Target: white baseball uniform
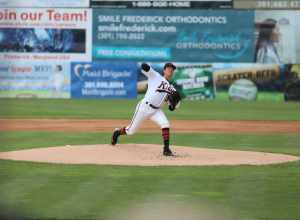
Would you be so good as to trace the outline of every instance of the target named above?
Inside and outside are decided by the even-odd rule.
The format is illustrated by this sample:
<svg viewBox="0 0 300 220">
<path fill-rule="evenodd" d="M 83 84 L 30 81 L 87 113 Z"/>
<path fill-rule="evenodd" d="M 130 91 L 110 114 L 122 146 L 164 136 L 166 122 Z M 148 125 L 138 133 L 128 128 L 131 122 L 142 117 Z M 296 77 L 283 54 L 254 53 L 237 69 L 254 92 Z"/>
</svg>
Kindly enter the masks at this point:
<svg viewBox="0 0 300 220">
<path fill-rule="evenodd" d="M 169 122 L 164 113 L 160 108 L 162 107 L 167 96 L 170 92 L 175 90 L 175 88 L 162 76 L 157 72 L 151 68 L 148 72 L 142 70 L 142 73 L 147 76 L 148 80 L 148 88 L 144 98 L 137 104 L 135 112 L 130 124 L 125 128 L 127 135 L 131 135 L 135 133 L 143 121 L 149 118 L 157 124 L 162 128 L 169 128 L 170 126 Z"/>
</svg>

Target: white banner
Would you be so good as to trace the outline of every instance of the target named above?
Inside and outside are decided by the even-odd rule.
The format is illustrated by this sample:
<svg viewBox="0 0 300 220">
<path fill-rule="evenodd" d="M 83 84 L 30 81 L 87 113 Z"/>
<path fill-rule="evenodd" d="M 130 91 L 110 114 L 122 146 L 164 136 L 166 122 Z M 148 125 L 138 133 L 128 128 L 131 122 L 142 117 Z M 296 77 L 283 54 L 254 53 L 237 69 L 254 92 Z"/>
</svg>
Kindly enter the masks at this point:
<svg viewBox="0 0 300 220">
<path fill-rule="evenodd" d="M 54 8 L 42 9 L 0 8 L 0 59 L 8 61 L 19 60 L 42 61 L 69 61 L 73 60 L 80 61 L 91 61 L 91 9 L 62 9 Z"/>
</svg>

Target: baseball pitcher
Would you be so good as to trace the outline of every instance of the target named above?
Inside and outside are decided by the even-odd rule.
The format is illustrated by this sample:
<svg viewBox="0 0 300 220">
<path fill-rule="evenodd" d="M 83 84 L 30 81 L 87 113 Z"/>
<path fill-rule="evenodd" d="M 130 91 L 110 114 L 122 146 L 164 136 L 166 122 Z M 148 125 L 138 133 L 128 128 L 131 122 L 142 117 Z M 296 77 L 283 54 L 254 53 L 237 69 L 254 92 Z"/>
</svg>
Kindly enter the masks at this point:
<svg viewBox="0 0 300 220">
<path fill-rule="evenodd" d="M 141 71 L 148 79 L 148 88 L 144 98 L 137 104 L 135 112 L 133 117 L 129 125 L 125 127 L 120 128 L 116 128 L 113 132 L 111 142 L 112 145 L 116 145 L 120 135 L 131 135 L 135 133 L 139 127 L 145 120 L 149 118 L 160 126 L 162 130 L 162 134 L 164 145 L 163 151 L 163 155 L 168 156 L 174 156 L 169 146 L 170 126 L 169 122 L 161 108 L 165 101 L 169 106 L 169 110 L 172 111 L 178 107 L 180 103 L 180 96 L 173 86 L 169 83 L 176 68 L 175 64 L 169 63 L 165 63 L 163 70 L 163 76 L 154 70 L 147 64 L 143 63 L 141 66 Z"/>
</svg>

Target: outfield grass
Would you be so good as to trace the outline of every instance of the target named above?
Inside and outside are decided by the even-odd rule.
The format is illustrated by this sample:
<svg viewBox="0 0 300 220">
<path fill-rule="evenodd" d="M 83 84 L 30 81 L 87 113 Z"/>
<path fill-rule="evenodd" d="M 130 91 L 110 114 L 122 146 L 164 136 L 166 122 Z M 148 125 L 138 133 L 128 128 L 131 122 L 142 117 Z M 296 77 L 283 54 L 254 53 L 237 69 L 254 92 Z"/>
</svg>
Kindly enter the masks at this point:
<svg viewBox="0 0 300 220">
<path fill-rule="evenodd" d="M 178 202 L 193 202 L 194 207 L 205 201 L 223 207 L 235 216 L 232 220 L 293 220 L 300 219 L 300 210 L 298 205 L 300 201 L 300 162 L 266 166 L 236 166 L 200 167 L 144 167 L 73 165 L 60 165 L 23 162 L 0 161 L 0 202 L 4 203 L 5 210 L 17 210 L 23 217 L 37 219 L 109 219 L 113 214 L 121 212 L 132 204 L 140 204 L 154 197 L 158 197 Z M 172 141 L 178 145 L 227 149 L 236 149 L 288 153 L 300 156 L 299 144 L 300 136 L 285 134 L 273 135 L 209 134 L 175 134 Z M 48 132 L 1 132 L 0 151 L 71 144 L 88 144 L 105 143 L 109 141 L 110 134 L 104 133 L 70 133 Z M 143 143 L 161 143 L 161 138 L 159 134 L 138 134 L 134 136 L 120 139 L 124 143 L 134 142 Z"/>
<path fill-rule="evenodd" d="M 284 97 L 283 93 L 277 92 L 260 92 L 257 94 L 257 98 L 256 101 L 259 102 L 271 102 L 269 101 L 283 103 L 284 101 Z M 229 99 L 229 95 L 227 91 L 218 91 L 216 96 L 216 100 L 221 101 L 228 101 Z"/>
<path fill-rule="evenodd" d="M 0 99 L 0 118 L 67 118 L 90 119 L 130 119 L 137 103 L 137 100 L 71 100 L 49 99 Z M 166 110 L 167 116 L 172 119 L 227 120 L 300 120 L 300 103 L 289 103 L 269 101 L 249 102 L 232 102 L 219 100 L 213 101 L 183 101 L 181 108 L 173 112 Z"/>
</svg>

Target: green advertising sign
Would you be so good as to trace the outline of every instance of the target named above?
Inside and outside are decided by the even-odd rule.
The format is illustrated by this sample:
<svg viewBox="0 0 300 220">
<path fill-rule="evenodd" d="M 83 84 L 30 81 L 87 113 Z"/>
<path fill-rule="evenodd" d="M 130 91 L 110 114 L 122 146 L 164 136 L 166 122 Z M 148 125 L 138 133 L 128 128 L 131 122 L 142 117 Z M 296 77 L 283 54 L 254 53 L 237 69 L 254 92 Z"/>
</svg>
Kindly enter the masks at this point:
<svg viewBox="0 0 300 220">
<path fill-rule="evenodd" d="M 172 78 L 171 82 L 179 92 L 182 96 L 184 98 L 192 100 L 196 100 L 213 99 L 215 98 L 215 89 L 213 81 L 213 74 L 212 69 L 210 65 L 199 65 L 197 66 L 188 66 L 178 67 Z"/>
</svg>

